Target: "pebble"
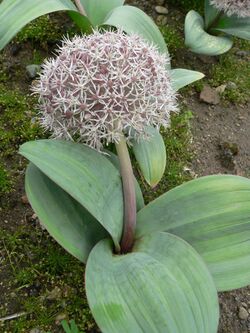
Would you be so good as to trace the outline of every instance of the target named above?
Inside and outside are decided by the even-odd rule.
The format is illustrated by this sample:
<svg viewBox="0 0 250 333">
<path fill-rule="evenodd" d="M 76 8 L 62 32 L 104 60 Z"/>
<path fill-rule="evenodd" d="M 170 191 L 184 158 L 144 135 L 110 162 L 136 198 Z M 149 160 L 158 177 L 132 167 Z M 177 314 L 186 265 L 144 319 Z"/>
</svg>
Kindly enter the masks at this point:
<svg viewBox="0 0 250 333">
<path fill-rule="evenodd" d="M 26 67 L 26 71 L 28 76 L 30 79 L 34 79 L 40 71 L 41 70 L 41 66 L 40 65 L 32 64 L 31 65 L 27 65 Z"/>
<path fill-rule="evenodd" d="M 221 85 L 217 87 L 216 86 L 216 91 L 220 94 L 224 93 L 225 89 L 226 91 L 227 85 L 225 84 L 223 84 Z"/>
<path fill-rule="evenodd" d="M 166 25 L 168 20 L 167 17 L 168 16 L 162 15 L 158 15 L 156 19 L 156 23 L 159 25 L 163 25 L 162 26 Z"/>
<path fill-rule="evenodd" d="M 235 83 L 231 81 L 229 81 L 226 86 L 227 89 L 230 90 L 236 90 L 237 88 L 237 87 L 236 83 Z"/>
<path fill-rule="evenodd" d="M 28 199 L 26 195 L 23 195 L 21 198 L 21 202 L 24 204 L 29 204 L 29 203 Z"/>
<path fill-rule="evenodd" d="M 56 317 L 56 318 L 55 322 L 57 326 L 58 325 L 60 324 L 62 320 L 67 319 L 67 315 L 64 313 L 60 313 L 62 314 L 58 314 Z"/>
<path fill-rule="evenodd" d="M 243 307 L 241 306 L 239 309 L 238 317 L 242 320 L 247 320 L 249 315 L 248 311 Z"/>
<path fill-rule="evenodd" d="M 162 6 L 155 6 L 155 11 L 159 14 L 164 14 L 164 15 L 168 14 L 168 9 L 166 7 Z"/>
<path fill-rule="evenodd" d="M 220 103 L 220 98 L 219 94 L 216 90 L 216 89 L 209 87 L 211 86 L 205 85 L 203 89 L 200 94 L 200 100 L 208 104 L 216 105 Z"/>
</svg>

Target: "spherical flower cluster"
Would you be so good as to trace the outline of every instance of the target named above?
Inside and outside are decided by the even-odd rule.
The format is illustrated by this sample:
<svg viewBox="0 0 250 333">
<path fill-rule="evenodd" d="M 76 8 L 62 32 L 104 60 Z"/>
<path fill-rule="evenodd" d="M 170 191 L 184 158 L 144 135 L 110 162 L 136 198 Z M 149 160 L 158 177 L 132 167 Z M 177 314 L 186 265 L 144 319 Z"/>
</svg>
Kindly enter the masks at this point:
<svg viewBox="0 0 250 333">
<path fill-rule="evenodd" d="M 210 0 L 211 4 L 212 5 L 216 7 L 218 9 L 225 12 L 228 16 L 237 15 L 235 16 L 242 17 L 250 17 L 250 0 Z"/>
<path fill-rule="evenodd" d="M 148 125 L 168 127 L 170 120 L 170 112 L 177 110 L 175 95 L 170 83 L 170 77 L 166 67 L 169 62 L 168 56 L 160 54 L 154 45 L 150 45 L 137 35 L 126 36 L 122 31 L 114 32 L 110 31 L 103 33 L 96 31 L 89 36 L 75 37 L 71 40 L 65 39 L 58 52 L 57 58 L 45 61 L 39 80 L 34 84 L 33 92 L 39 94 L 39 101 L 40 117 L 43 127 L 50 130 L 54 138 L 75 139 L 99 150 L 103 147 L 103 143 L 118 142 L 123 131 L 128 139 L 147 136 L 145 129 Z"/>
</svg>

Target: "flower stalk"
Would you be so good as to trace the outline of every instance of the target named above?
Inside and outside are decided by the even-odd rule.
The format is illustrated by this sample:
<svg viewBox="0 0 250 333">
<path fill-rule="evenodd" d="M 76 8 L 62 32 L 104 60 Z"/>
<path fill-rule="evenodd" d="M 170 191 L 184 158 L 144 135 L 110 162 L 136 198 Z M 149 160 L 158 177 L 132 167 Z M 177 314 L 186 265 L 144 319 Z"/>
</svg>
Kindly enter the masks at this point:
<svg viewBox="0 0 250 333">
<path fill-rule="evenodd" d="M 84 15 L 82 16 L 87 16 L 86 12 L 80 0 L 75 0 L 75 3 L 78 10 L 80 14 Z"/>
<path fill-rule="evenodd" d="M 120 165 L 120 171 L 122 179 L 123 190 L 124 210 L 124 217 L 123 232 L 121 240 L 121 253 L 127 253 L 131 251 L 134 241 L 134 236 L 136 224 L 136 199 L 134 179 L 133 171 L 129 154 L 127 147 L 127 143 L 123 134 L 121 134 L 121 138 L 119 142 L 115 144 Z"/>
</svg>

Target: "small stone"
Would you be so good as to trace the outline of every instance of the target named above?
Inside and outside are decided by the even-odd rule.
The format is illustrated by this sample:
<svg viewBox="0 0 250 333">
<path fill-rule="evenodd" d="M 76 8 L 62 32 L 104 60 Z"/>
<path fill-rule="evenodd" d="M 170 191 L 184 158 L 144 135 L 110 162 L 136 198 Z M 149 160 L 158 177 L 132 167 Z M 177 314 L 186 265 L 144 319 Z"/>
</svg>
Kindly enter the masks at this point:
<svg viewBox="0 0 250 333">
<path fill-rule="evenodd" d="M 41 66 L 40 65 L 32 64 L 31 65 L 27 65 L 26 67 L 26 71 L 29 78 L 34 79 L 40 71 L 41 70 Z"/>
<path fill-rule="evenodd" d="M 62 314 L 58 314 L 56 317 L 56 320 L 55 321 L 56 325 L 60 325 L 61 321 L 65 319 L 67 319 L 67 315 L 64 313 L 60 313 Z"/>
<path fill-rule="evenodd" d="M 236 52 L 236 55 L 240 57 L 245 57 L 250 56 L 250 52 L 248 51 L 240 50 Z"/>
<path fill-rule="evenodd" d="M 24 204 L 29 204 L 29 203 L 28 199 L 26 195 L 23 195 L 21 198 L 21 202 Z"/>
<path fill-rule="evenodd" d="M 227 89 L 230 90 L 236 90 L 237 88 L 237 87 L 236 83 L 235 83 L 231 81 L 229 81 L 226 86 Z"/>
<path fill-rule="evenodd" d="M 30 330 L 30 333 L 42 333 L 42 331 L 38 328 L 34 328 Z"/>
<path fill-rule="evenodd" d="M 163 26 L 167 24 L 168 18 L 167 20 L 167 16 L 163 15 L 158 15 L 156 19 L 156 23 L 159 25 Z"/>
<path fill-rule="evenodd" d="M 155 11 L 159 14 L 163 14 L 164 15 L 168 14 L 168 9 L 166 7 L 162 6 L 155 6 Z"/>
<path fill-rule="evenodd" d="M 216 91 L 220 94 L 224 93 L 224 92 L 227 87 L 227 85 L 225 84 L 223 84 L 221 85 L 217 87 L 216 86 Z"/>
<path fill-rule="evenodd" d="M 19 52 L 21 48 L 20 44 L 14 43 L 10 46 L 10 55 L 12 56 L 16 56 Z"/>
<path fill-rule="evenodd" d="M 242 320 L 247 320 L 249 315 L 248 311 L 243 307 L 241 306 L 239 309 L 238 317 Z"/>
<path fill-rule="evenodd" d="M 62 293 L 60 288 L 59 287 L 55 287 L 54 289 L 47 294 L 47 299 L 50 300 L 57 300 L 61 298 L 62 297 Z"/>
<path fill-rule="evenodd" d="M 215 89 L 210 87 L 211 86 L 205 85 L 203 89 L 200 94 L 200 100 L 208 104 L 216 105 L 220 103 L 220 98 L 219 94 Z"/>
</svg>

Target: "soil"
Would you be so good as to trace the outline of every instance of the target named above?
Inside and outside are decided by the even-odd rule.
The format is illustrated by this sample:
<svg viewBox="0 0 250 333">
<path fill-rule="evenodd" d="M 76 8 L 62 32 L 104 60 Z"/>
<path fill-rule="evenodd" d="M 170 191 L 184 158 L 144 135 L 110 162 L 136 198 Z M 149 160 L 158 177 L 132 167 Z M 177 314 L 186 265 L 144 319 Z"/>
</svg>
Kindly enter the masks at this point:
<svg viewBox="0 0 250 333">
<path fill-rule="evenodd" d="M 195 176 L 201 176 L 220 173 L 226 173 L 250 177 L 250 133 L 249 129 L 250 119 L 250 104 L 246 102 L 241 104 L 221 103 L 215 106 L 206 104 L 200 101 L 198 91 L 194 89 L 179 97 L 182 101 L 193 113 L 193 118 L 191 122 L 191 129 L 193 138 L 192 148 L 194 152 L 194 157 L 190 168 Z M 239 312 L 242 307 L 250 313 L 250 287 L 234 291 L 220 294 L 221 319 L 218 333 L 250 333 L 250 315 L 244 319 L 240 319 Z M 24 203 L 23 168 L 22 167 L 16 176 L 18 180 L 15 186 L 15 191 L 3 198 L 2 203 L 8 202 L 9 209 L 0 209 L 0 227 L 6 230 L 14 232 L 18 226 L 30 223 L 33 213 L 29 205 Z M 196 56 L 183 49 L 175 55 L 173 61 L 174 67 L 196 69 L 208 74 L 210 66 L 219 60 L 215 58 L 209 58 Z M 10 300 L 13 290 L 9 289 L 8 281 L 11 275 L 10 266 L 0 270 L 0 293 L 2 300 L 2 306 L 7 314 L 17 313 L 21 311 L 20 304 L 16 299 Z M 11 56 L 11 47 L 6 48 L 4 62 L 14 71 L 16 64 L 21 64 L 28 51 L 26 46 L 22 46 L 20 52 Z M 157 15 L 153 9 L 157 1 L 132 0 L 126 2 L 138 6 L 157 19 Z M 168 18 L 170 23 L 179 18 L 183 21 L 183 13 L 178 9 L 170 7 L 172 16 Z M 26 79 L 20 79 L 14 84 L 27 93 L 30 82 Z M 9 164 L 23 163 L 20 157 L 16 159 L 10 159 Z M 8 332 L 4 326 L 0 326 L 0 332 Z M 60 328 L 55 328 L 55 332 L 60 332 Z M 0 254 L 4 254 L 4 246 Z M 17 80 L 14 74 L 12 80 Z M 30 231 L 34 236 L 35 232 Z"/>
</svg>

